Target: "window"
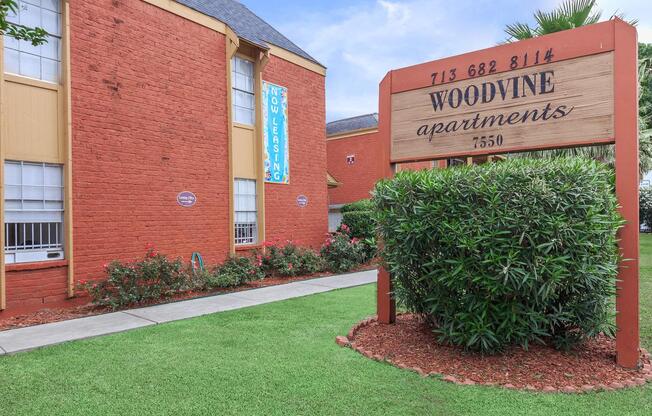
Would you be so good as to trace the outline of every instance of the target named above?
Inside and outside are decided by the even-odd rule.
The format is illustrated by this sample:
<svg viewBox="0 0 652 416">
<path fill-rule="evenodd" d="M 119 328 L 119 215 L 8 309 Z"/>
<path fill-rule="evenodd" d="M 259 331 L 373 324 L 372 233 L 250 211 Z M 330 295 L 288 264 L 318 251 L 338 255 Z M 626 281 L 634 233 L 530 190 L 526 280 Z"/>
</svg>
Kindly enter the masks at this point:
<svg viewBox="0 0 652 416">
<path fill-rule="evenodd" d="M 235 56 L 232 60 L 232 87 L 233 121 L 239 123 L 250 125 L 255 125 L 255 105 L 254 82 L 254 63 L 248 60 Z"/>
<path fill-rule="evenodd" d="M 247 179 L 235 179 L 234 184 L 235 220 L 235 245 L 250 244 L 255 244 L 257 241 L 257 220 L 256 197 L 256 181 Z"/>
<path fill-rule="evenodd" d="M 33 46 L 29 41 L 19 41 L 7 36 L 4 37 L 4 66 L 6 72 L 55 83 L 59 83 L 59 78 L 61 55 L 61 13 L 60 0 L 17 0 L 18 13 L 9 13 L 7 20 L 12 23 L 29 27 L 41 27 L 48 32 L 47 42 L 38 46 Z"/>
<path fill-rule="evenodd" d="M 5 182 L 5 255 L 6 263 L 15 263 L 59 259 L 63 258 L 63 170 L 61 165 L 38 163 L 5 161 Z"/>
</svg>

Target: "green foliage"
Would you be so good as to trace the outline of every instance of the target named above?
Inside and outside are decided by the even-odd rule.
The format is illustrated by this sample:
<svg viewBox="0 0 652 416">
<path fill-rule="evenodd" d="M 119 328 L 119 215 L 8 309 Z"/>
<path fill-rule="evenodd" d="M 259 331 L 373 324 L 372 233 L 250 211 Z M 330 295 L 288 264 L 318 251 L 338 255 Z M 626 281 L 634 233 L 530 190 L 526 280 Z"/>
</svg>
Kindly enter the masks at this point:
<svg viewBox="0 0 652 416">
<path fill-rule="evenodd" d="M 338 273 L 346 272 L 351 270 L 365 262 L 365 247 L 359 239 L 351 237 L 345 233 L 340 232 L 336 232 L 328 238 L 322 247 L 320 253 L 327 266 L 330 271 Z"/>
<path fill-rule="evenodd" d="M 543 35 L 576 28 L 600 22 L 602 11 L 596 9 L 596 0 L 566 0 L 555 8 L 549 11 L 538 10 L 534 12 L 533 16 L 536 22 L 536 26 L 532 27 L 525 23 L 518 22 L 506 26 L 505 32 L 508 36 L 507 42 L 527 39 Z M 630 20 L 629 23 L 633 25 L 637 24 L 638 20 Z M 613 14 L 614 17 L 624 18 L 624 16 Z"/>
<path fill-rule="evenodd" d="M 279 246 L 272 244 L 266 244 L 267 251 L 264 255 L 259 254 L 266 274 L 271 276 L 288 277 L 307 275 L 323 271 L 324 265 L 322 259 L 311 249 L 298 247 L 291 242 L 287 242 L 284 246 Z"/>
<path fill-rule="evenodd" d="M 188 282 L 188 275 L 180 259 L 170 260 L 164 255 L 156 253 L 153 248 L 149 248 L 144 259 L 129 263 L 114 261 L 106 266 L 107 279 L 97 282 L 90 282 L 80 281 L 79 283 L 90 295 L 94 304 L 101 306 L 107 306 L 115 309 L 131 305 L 136 305 L 151 300 L 155 300 L 172 294 L 185 288 Z"/>
<path fill-rule="evenodd" d="M 377 249 L 375 223 L 373 211 L 374 207 L 372 201 L 368 199 L 364 199 L 344 206 L 343 205 L 342 210 L 343 215 L 340 227 L 338 229 L 339 232 L 347 234 L 349 237 L 358 239 L 363 246 L 364 258 L 364 262 L 368 261 L 375 257 Z"/>
<path fill-rule="evenodd" d="M 641 224 L 644 224 L 652 229 L 652 188 L 642 188 L 639 192 L 639 216 Z"/>
<path fill-rule="evenodd" d="M 231 256 L 220 266 L 215 269 L 214 273 L 208 276 L 206 283 L 207 288 L 228 288 L 242 285 L 251 281 L 263 279 L 264 275 L 262 268 L 249 257 L 243 257 Z"/>
<path fill-rule="evenodd" d="M 37 46 L 47 42 L 48 33 L 43 28 L 39 27 L 32 28 L 8 22 L 7 18 L 9 14 L 17 14 L 18 8 L 16 0 L 0 0 L 0 35 L 5 35 L 18 40 L 30 41 L 33 46 Z"/>
<path fill-rule="evenodd" d="M 348 212 L 365 211 L 369 211 L 373 210 L 373 202 L 369 199 L 363 199 L 352 203 L 346 204 L 342 206 L 341 211 L 343 214 Z"/>
<path fill-rule="evenodd" d="M 375 222 L 373 216 L 373 211 L 351 211 L 343 213 L 342 220 L 339 230 L 346 233 L 352 237 L 360 239 L 373 238 L 375 235 Z"/>
<path fill-rule="evenodd" d="M 395 179 L 377 183 L 374 199 L 377 209 L 379 231 L 384 243 L 382 257 L 393 277 L 397 299 L 408 309 L 428 317 L 440 339 L 469 349 L 492 353 L 514 344 L 527 347 L 530 342 L 551 342 L 559 348 L 568 347 L 599 332 L 612 333 L 610 301 L 613 297 L 618 260 L 616 231 L 623 223 L 617 213 L 613 171 L 599 162 L 581 159 L 525 160 L 516 158 L 503 163 L 453 169 L 398 173 Z"/>
<path fill-rule="evenodd" d="M 639 107 L 639 115 L 641 122 L 641 132 L 652 129 L 652 44 L 639 43 L 638 53 L 639 57 L 639 80 L 640 84 Z"/>
</svg>

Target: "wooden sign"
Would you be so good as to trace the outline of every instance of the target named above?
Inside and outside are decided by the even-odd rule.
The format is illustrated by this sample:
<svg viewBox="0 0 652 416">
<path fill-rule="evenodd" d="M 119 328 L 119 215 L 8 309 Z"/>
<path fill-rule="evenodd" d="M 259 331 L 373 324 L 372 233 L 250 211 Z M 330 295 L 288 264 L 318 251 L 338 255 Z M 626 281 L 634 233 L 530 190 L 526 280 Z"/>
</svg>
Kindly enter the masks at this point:
<svg viewBox="0 0 652 416">
<path fill-rule="evenodd" d="M 389 103 L 391 126 L 390 156 L 392 162 L 403 162 L 575 146 L 614 143 L 614 32 L 605 29 L 612 21 L 575 30 L 582 42 L 558 41 L 568 36 L 564 32 L 422 64 L 390 72 L 391 92 Z"/>
<path fill-rule="evenodd" d="M 615 174 L 620 213 L 627 223 L 619 232 L 619 244 L 622 258 L 618 278 L 616 303 L 618 332 L 616 342 L 618 364 L 633 368 L 639 364 L 639 269 L 638 156 L 637 37 L 635 28 L 618 18 L 609 21 L 390 71 L 380 83 L 379 108 L 380 167 L 383 177 L 392 177 L 396 163 L 440 159 L 439 167 L 447 167 L 446 158 L 603 144 L 615 144 Z M 395 320 L 395 309 L 389 272 L 380 267 L 377 288 L 377 309 L 379 322 L 387 324 Z"/>
<path fill-rule="evenodd" d="M 572 146 L 595 143 L 596 139 L 603 141 L 613 141 L 613 52 L 515 70 L 503 73 L 492 73 L 488 66 L 484 70 L 485 76 L 395 94 L 392 98 L 392 158 L 402 160 L 429 156 L 448 155 L 452 156 L 515 151 L 524 147 L 538 148 Z M 554 48 L 539 52 L 541 56 L 547 54 L 553 62 Z M 483 70 L 475 68 L 476 73 Z"/>
</svg>

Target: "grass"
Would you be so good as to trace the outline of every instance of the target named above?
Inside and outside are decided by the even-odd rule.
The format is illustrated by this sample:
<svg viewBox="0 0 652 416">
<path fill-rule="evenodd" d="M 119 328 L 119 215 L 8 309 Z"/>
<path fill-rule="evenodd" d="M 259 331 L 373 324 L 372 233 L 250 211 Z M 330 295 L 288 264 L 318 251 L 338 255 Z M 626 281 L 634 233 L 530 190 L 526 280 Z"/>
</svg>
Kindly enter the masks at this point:
<svg viewBox="0 0 652 416">
<path fill-rule="evenodd" d="M 652 415 L 652 386 L 609 393 L 574 395 L 530 393 L 478 386 L 456 386 L 369 360 L 350 350 L 335 346 L 334 336 L 346 333 L 355 322 L 374 313 L 374 286 L 364 286 L 152 327 L 115 335 L 56 346 L 14 356 L 0 357 L 0 415 L 223 415 L 496 415 Z M 641 241 L 641 279 L 642 345 L 652 348 L 652 293 L 652 235 L 643 235 Z"/>
</svg>

